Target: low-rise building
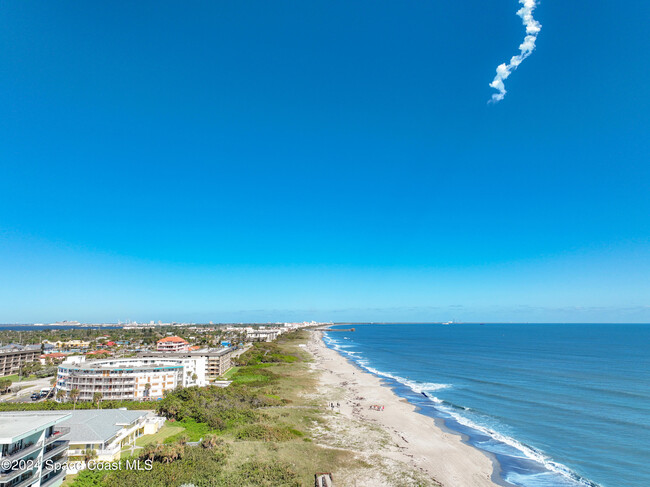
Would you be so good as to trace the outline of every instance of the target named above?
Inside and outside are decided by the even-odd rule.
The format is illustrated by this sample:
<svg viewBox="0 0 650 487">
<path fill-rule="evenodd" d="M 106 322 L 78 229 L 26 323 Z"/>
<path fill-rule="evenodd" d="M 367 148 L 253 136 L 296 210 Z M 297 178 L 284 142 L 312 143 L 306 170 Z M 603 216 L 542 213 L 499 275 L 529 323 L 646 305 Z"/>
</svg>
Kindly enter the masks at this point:
<svg viewBox="0 0 650 487">
<path fill-rule="evenodd" d="M 162 339 L 157 342 L 157 351 L 164 352 L 180 352 L 187 351 L 189 347 L 189 343 L 185 340 L 177 336 L 170 336 Z"/>
<path fill-rule="evenodd" d="M 40 362 L 42 365 L 51 364 L 57 363 L 66 359 L 67 358 L 67 354 L 55 352 L 53 353 L 44 354 L 40 355 Z"/>
<path fill-rule="evenodd" d="M 52 342 L 45 340 L 42 342 L 45 344 L 52 344 L 56 348 L 60 350 L 83 350 L 87 349 L 91 347 L 91 341 L 77 340 L 60 341 Z"/>
<path fill-rule="evenodd" d="M 18 413 L 0 413 L 0 485 L 11 487 L 56 487 L 61 485 L 66 473 L 65 468 L 56 468 L 65 464 L 68 452 L 68 443 L 69 428 L 62 427 L 61 423 L 72 416 L 66 412 L 20 412 Z"/>
<path fill-rule="evenodd" d="M 270 342 L 274 340 L 281 334 L 281 330 L 275 329 L 260 329 L 256 330 L 251 330 L 247 331 L 246 340 L 250 342 Z"/>
<path fill-rule="evenodd" d="M 111 409 L 93 409 L 68 411 L 72 416 L 61 424 L 70 429 L 69 442 L 69 457 L 74 461 L 76 456 L 81 460 L 88 449 L 95 455 L 94 460 L 101 462 L 109 462 L 119 460 L 122 451 L 135 446 L 135 441 L 142 436 L 156 433 L 164 424 L 166 418 L 157 416 L 151 411 L 141 410 Z"/>
</svg>

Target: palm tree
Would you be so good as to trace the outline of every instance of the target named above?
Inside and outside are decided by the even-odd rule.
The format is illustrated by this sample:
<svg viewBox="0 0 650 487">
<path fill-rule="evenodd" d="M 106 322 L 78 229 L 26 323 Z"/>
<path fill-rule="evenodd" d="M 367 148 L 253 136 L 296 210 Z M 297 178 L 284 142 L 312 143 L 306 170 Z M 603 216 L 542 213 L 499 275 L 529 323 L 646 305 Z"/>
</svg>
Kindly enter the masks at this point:
<svg viewBox="0 0 650 487">
<path fill-rule="evenodd" d="M 221 441 L 216 435 L 212 434 L 207 434 L 201 442 L 201 446 L 206 449 L 211 449 L 215 447 L 220 444 Z"/>
<path fill-rule="evenodd" d="M 141 457 L 144 457 L 153 460 L 155 459 L 157 455 L 161 445 L 159 444 L 150 443 L 146 445 L 145 446 L 141 453 Z"/>
<path fill-rule="evenodd" d="M 73 410 L 76 409 L 76 403 L 79 397 L 80 393 L 79 389 L 78 388 L 74 388 L 69 392 L 69 396 L 71 400 L 72 399 L 74 403 L 73 408 Z"/>
<path fill-rule="evenodd" d="M 84 452 L 83 456 L 83 460 L 86 465 L 92 460 L 96 458 L 97 458 L 97 451 L 93 449 L 87 448 Z"/>
<path fill-rule="evenodd" d="M 58 401 L 62 401 L 63 400 L 65 396 L 65 392 L 64 391 L 59 389 L 56 393 L 56 398 Z"/>
<path fill-rule="evenodd" d="M 99 405 L 103 397 L 103 394 L 100 392 L 95 392 L 93 395 L 93 403 L 95 403 L 96 404 L 98 409 L 99 409 Z"/>
<path fill-rule="evenodd" d="M 4 379 L 0 379 L 0 391 L 1 389 L 3 393 L 9 392 L 8 391 L 12 384 L 12 382 L 10 379 L 2 378 Z"/>
<path fill-rule="evenodd" d="M 145 385 L 144 390 L 145 388 L 145 397 L 147 397 L 148 398 L 150 394 L 151 385 L 148 381 Z"/>
</svg>

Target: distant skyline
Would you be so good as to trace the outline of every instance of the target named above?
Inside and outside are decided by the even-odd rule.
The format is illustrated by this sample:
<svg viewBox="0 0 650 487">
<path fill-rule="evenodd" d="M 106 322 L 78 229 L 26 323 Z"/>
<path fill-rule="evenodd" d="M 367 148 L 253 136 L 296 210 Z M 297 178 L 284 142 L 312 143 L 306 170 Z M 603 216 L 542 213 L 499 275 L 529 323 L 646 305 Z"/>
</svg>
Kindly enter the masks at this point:
<svg viewBox="0 0 650 487">
<path fill-rule="evenodd" d="M 516 53 L 525 33 L 517 0 L 451 2 L 337 1 L 168 2 L 54 3 L 28 0 L 4 2 L 0 21 L 0 323 L 139 320 L 186 321 L 304 321 L 650 322 L 650 60 L 634 47 L 645 46 L 650 3 L 634 0 L 625 5 L 609 0 L 583 6 L 569 2 L 540 2 L 533 13 L 543 28 L 536 36 L 534 53 L 507 81 L 507 97 L 490 105 L 495 68 Z"/>
</svg>

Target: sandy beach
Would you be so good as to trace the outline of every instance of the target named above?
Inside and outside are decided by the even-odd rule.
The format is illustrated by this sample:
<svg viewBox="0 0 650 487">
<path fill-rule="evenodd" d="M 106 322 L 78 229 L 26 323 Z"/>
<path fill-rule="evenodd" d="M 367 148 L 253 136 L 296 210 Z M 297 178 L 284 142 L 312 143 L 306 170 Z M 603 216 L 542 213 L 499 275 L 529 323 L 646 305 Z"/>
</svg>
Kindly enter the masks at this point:
<svg viewBox="0 0 650 487">
<path fill-rule="evenodd" d="M 445 431 L 436 425 L 433 419 L 416 412 L 416 408 L 398 396 L 377 377 L 362 370 L 322 342 L 322 332 L 313 331 L 306 348 L 314 357 L 313 367 L 319 372 L 319 396 L 327 398 L 327 406 L 330 411 L 328 429 L 329 445 L 335 437 L 341 447 L 350 449 L 368 458 L 371 465 L 381 464 L 394 471 L 413 472 L 409 479 L 399 480 L 399 475 L 393 475 L 392 480 L 381 479 L 372 474 L 365 479 L 339 477 L 339 485 L 421 485 L 422 479 L 429 485 L 440 485 L 446 487 L 478 487 L 499 485 L 492 480 L 493 468 L 492 461 L 480 451 L 462 442 L 460 436 Z M 378 411 L 371 406 L 383 406 Z"/>
</svg>

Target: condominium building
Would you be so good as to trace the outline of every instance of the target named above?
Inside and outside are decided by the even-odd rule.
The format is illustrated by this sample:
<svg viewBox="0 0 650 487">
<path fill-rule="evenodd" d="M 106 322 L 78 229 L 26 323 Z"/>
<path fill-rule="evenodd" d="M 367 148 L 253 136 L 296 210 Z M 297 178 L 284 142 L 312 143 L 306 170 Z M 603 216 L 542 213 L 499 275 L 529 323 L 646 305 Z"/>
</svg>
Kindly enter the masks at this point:
<svg viewBox="0 0 650 487">
<path fill-rule="evenodd" d="M 255 328 L 251 326 L 245 327 L 227 327 L 224 331 L 232 333 L 242 334 L 245 333 L 245 340 L 248 342 L 270 342 L 275 340 L 283 333 L 297 329 L 297 327 L 292 328 L 284 326 L 280 327 L 261 327 Z"/>
<path fill-rule="evenodd" d="M 158 432 L 165 422 L 165 418 L 158 416 L 152 411 L 143 410 L 109 409 L 87 409 L 89 410 L 47 411 L 40 411 L 36 413 L 16 412 L 0 413 L 0 422 L 20 417 L 26 417 L 31 421 L 34 417 L 56 419 L 58 423 L 57 428 L 66 432 L 65 440 L 68 444 L 67 455 L 69 464 L 74 465 L 82 462 L 87 450 L 91 450 L 95 454 L 94 461 L 99 462 L 110 462 L 119 460 L 124 451 L 135 450 L 135 443 L 138 438 Z M 76 466 L 72 468 L 68 467 L 68 473 L 76 473 Z"/>
<path fill-rule="evenodd" d="M 157 351 L 164 352 L 181 352 L 189 350 L 189 343 L 185 340 L 177 336 L 170 336 L 162 339 L 157 342 Z"/>
<path fill-rule="evenodd" d="M 0 376 L 5 376 L 19 373 L 22 366 L 29 362 L 40 361 L 41 350 L 40 346 L 7 346 L 0 349 Z"/>
<path fill-rule="evenodd" d="M 55 412 L 43 414 L 39 412 L 22 412 L 18 413 L 0 413 L 0 487 L 56 487 L 61 485 L 66 473 L 65 469 L 60 467 L 65 465 L 69 444 L 68 439 L 69 429 L 59 425 L 64 421 L 70 418 L 70 414 L 63 412 Z"/>
<path fill-rule="evenodd" d="M 228 348 L 214 350 L 207 353 L 207 367 L 206 376 L 208 380 L 215 380 L 224 375 L 224 373 L 232 367 L 232 356 L 237 347 L 226 347 Z"/>
<path fill-rule="evenodd" d="M 72 390 L 76 389 L 80 392 L 77 401 L 92 401 L 95 393 L 100 393 L 103 400 L 160 400 L 166 391 L 180 387 L 201 386 L 205 385 L 206 359 L 197 358 L 193 359 L 153 357 L 145 358 L 109 359 L 78 363 L 64 362 L 58 368 L 56 390 L 62 392 L 67 401 Z"/>
<path fill-rule="evenodd" d="M 145 358 L 158 358 L 182 360 L 191 362 L 196 360 L 197 368 L 205 365 L 205 370 L 201 374 L 207 382 L 212 381 L 222 376 L 226 371 L 232 367 L 232 356 L 237 347 L 202 349 L 175 353 L 163 352 L 141 352 L 139 356 Z"/>
<path fill-rule="evenodd" d="M 232 365 L 231 360 L 235 347 L 218 349 L 209 349 L 181 352 L 141 352 L 137 357 L 129 358 L 96 360 L 88 362 L 75 357 L 62 363 L 58 368 L 56 390 L 63 393 L 63 400 L 71 399 L 71 391 L 75 389 L 79 390 L 78 401 L 92 401 L 96 393 L 101 393 L 101 400 L 157 400 L 162 398 L 166 390 L 172 390 L 178 387 L 204 386 L 223 375 Z"/>
<path fill-rule="evenodd" d="M 270 342 L 275 340 L 283 331 L 279 329 L 259 329 L 257 330 L 247 330 L 246 340 L 250 342 Z"/>
</svg>

